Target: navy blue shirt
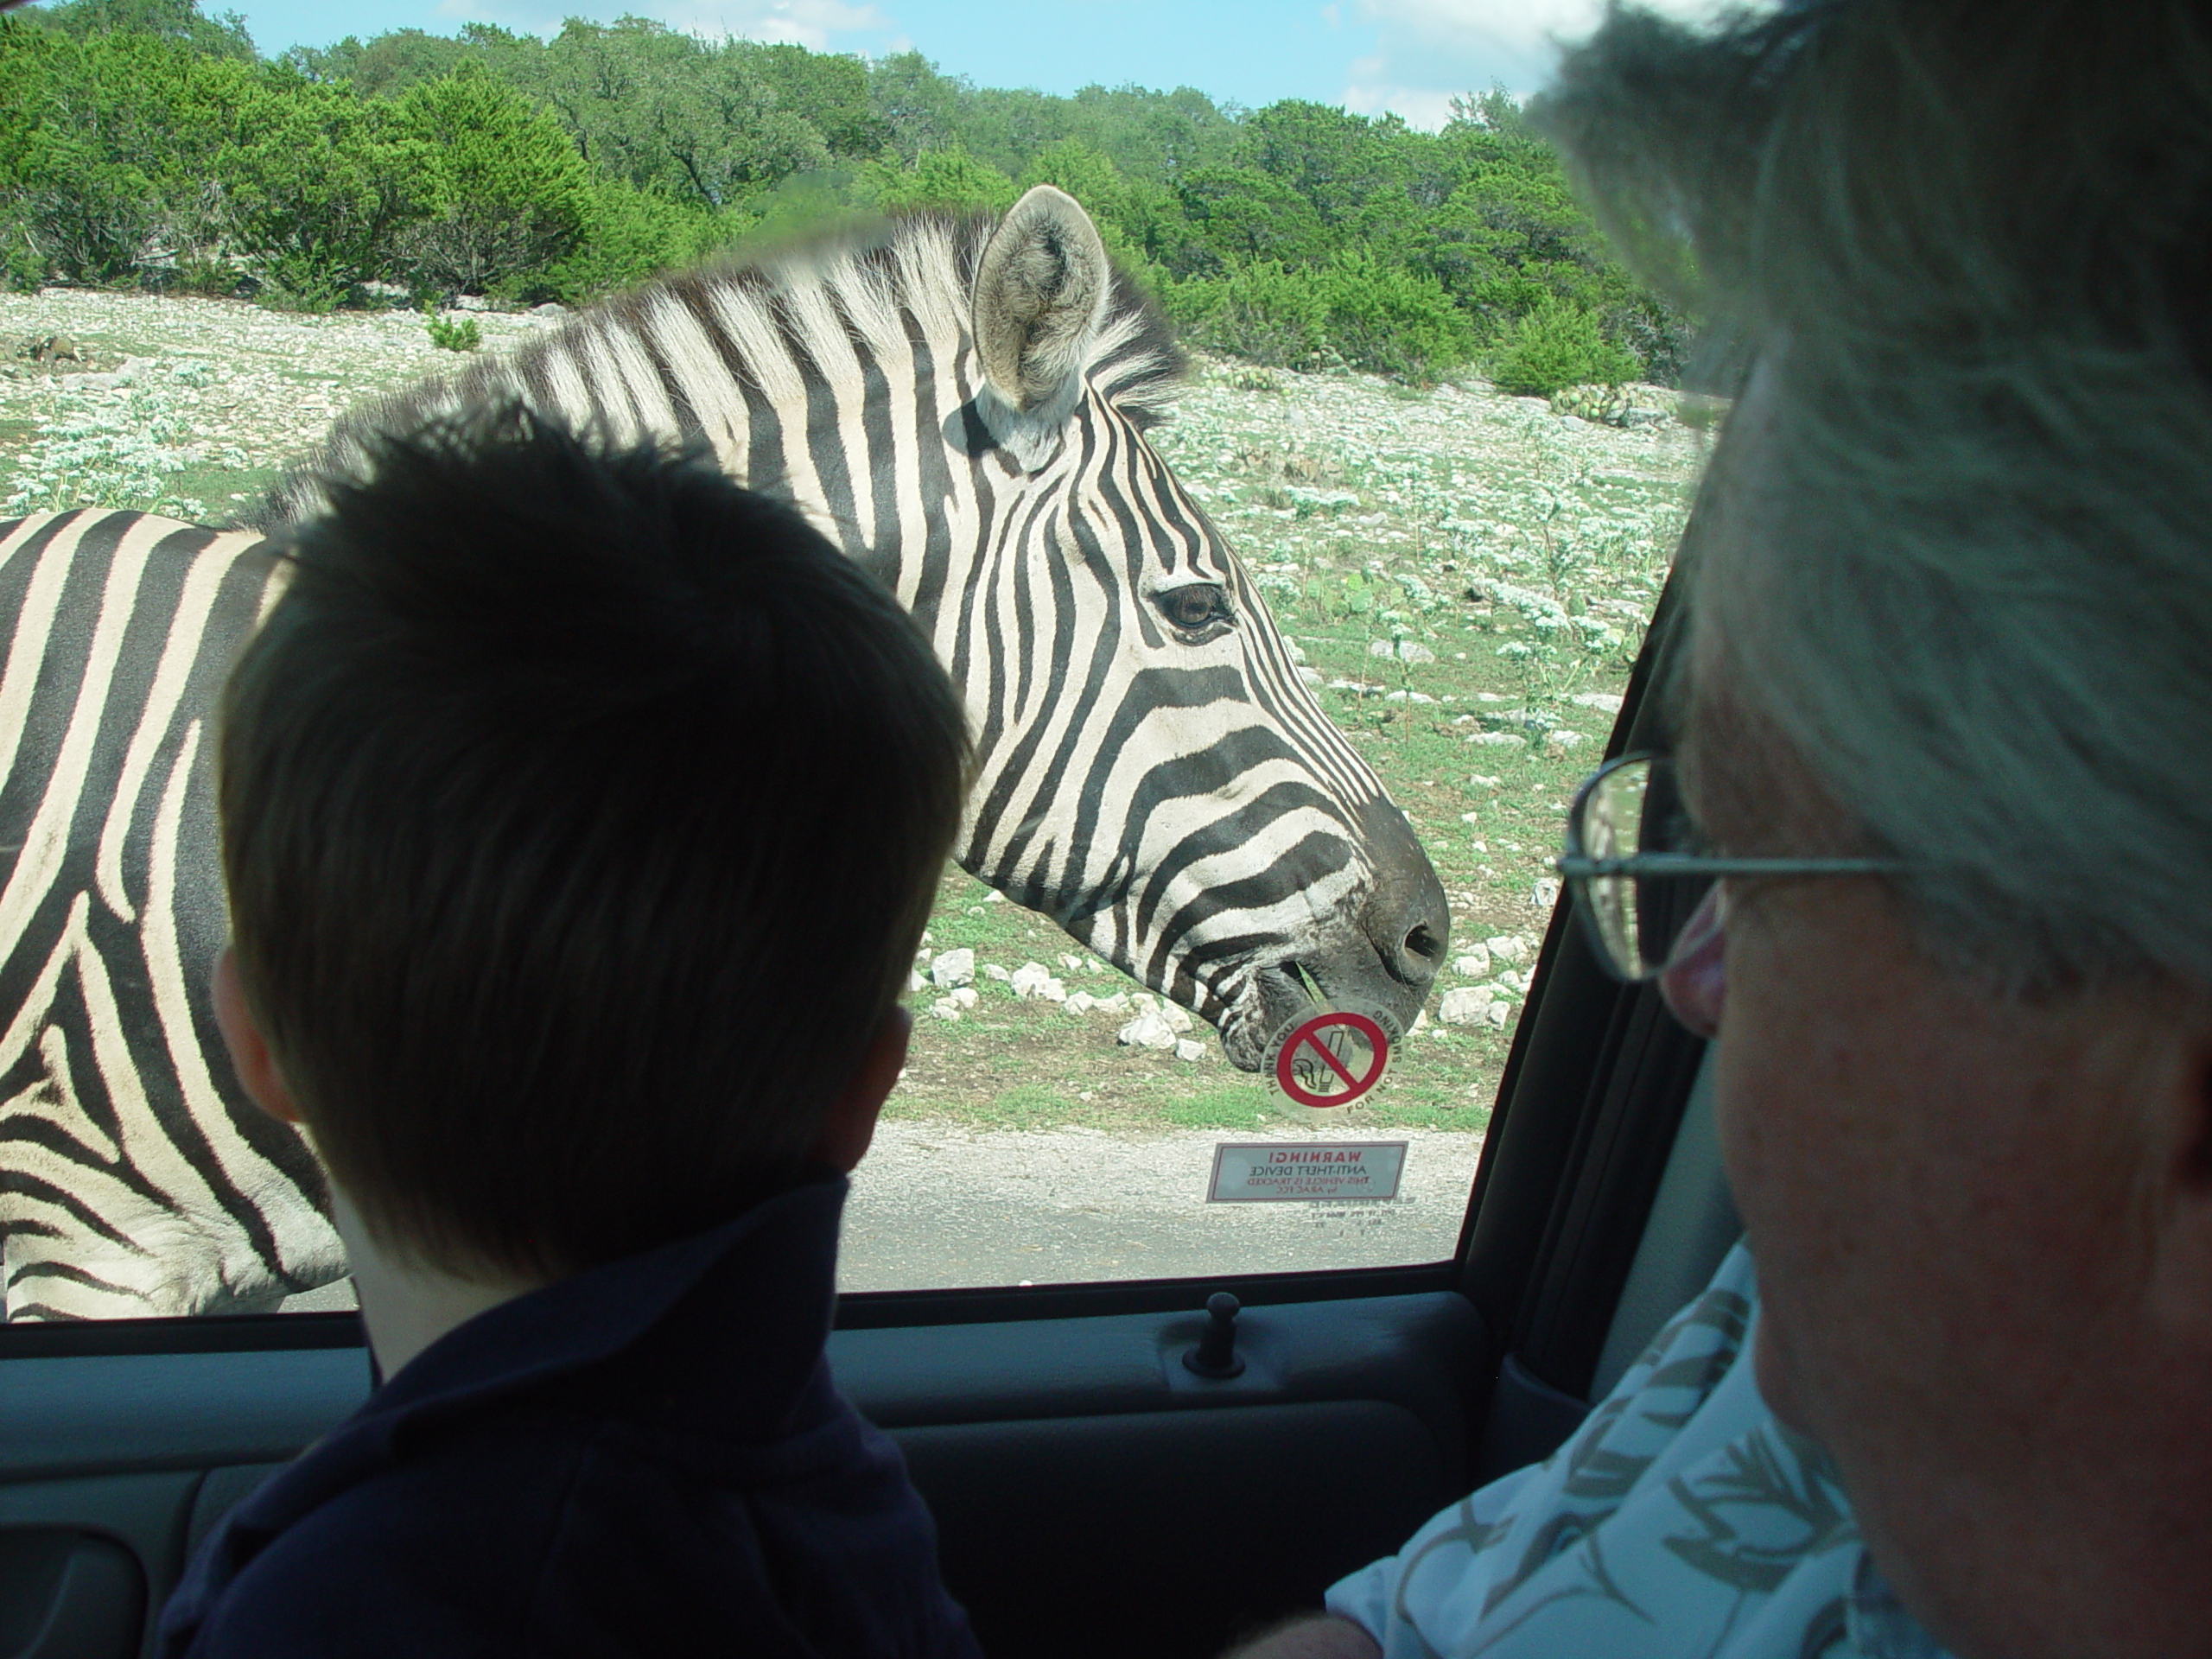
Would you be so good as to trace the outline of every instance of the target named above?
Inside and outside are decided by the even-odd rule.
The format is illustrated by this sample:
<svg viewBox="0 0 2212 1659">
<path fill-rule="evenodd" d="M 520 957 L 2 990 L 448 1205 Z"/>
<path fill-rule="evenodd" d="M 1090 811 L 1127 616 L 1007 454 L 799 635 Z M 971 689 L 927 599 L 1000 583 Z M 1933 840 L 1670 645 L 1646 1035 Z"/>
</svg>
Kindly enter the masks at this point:
<svg viewBox="0 0 2212 1659">
<path fill-rule="evenodd" d="M 965 1618 L 938 1582 L 934 1527 L 893 1446 L 835 1390 L 823 1350 L 832 1316 L 837 1225 L 847 1185 L 841 1178 L 785 1192 L 724 1227 L 567 1279 L 486 1311 L 425 1348 L 345 1421 L 245 1499 L 207 1541 L 163 1613 L 157 1651 L 165 1659 L 340 1655 L 471 1656 L 901 1656 L 981 1659 Z"/>
</svg>

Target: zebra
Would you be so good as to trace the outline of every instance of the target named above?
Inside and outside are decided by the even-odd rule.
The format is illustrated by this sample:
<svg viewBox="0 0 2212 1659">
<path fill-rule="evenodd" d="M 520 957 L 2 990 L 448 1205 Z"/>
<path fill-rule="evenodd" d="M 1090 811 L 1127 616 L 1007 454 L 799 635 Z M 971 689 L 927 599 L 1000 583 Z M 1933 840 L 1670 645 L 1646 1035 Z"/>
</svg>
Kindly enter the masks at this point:
<svg viewBox="0 0 2212 1659">
<path fill-rule="evenodd" d="M 750 260 L 672 275 L 586 310 L 516 351 L 349 414 L 241 528 L 217 531 L 137 514 L 79 512 L 0 526 L 0 615 L 14 631 L 0 700 L 1 835 L 27 824 L 0 911 L 0 1004 L 18 1008 L 0 1052 L 0 1228 L 10 1319 L 257 1311 L 346 1272 L 306 1147 L 245 1104 L 215 1036 L 200 982 L 224 931 L 202 722 L 221 671 L 282 578 L 268 537 L 322 505 L 322 481 L 360 465 L 365 435 L 502 396 L 620 442 L 702 437 L 734 477 L 795 501 L 921 620 L 967 701 L 978 765 L 956 861 L 1121 969 L 1212 1023 L 1232 1064 L 1255 1071 L 1280 1028 L 1321 1000 L 1412 1022 L 1444 957 L 1449 923 L 1443 888 L 1403 813 L 1316 702 L 1241 562 L 1147 442 L 1185 366 L 1163 321 L 1108 258 L 1095 226 L 1072 198 L 1040 185 L 998 221 L 925 213 L 817 235 Z"/>
</svg>

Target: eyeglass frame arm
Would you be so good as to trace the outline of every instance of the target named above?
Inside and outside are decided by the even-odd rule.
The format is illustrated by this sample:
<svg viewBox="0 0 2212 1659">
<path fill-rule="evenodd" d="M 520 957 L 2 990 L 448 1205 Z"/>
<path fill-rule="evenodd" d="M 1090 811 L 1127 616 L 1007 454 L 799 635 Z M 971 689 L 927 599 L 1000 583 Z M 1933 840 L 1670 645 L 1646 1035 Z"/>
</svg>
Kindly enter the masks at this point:
<svg viewBox="0 0 2212 1659">
<path fill-rule="evenodd" d="M 1567 852 L 1549 860 L 1552 868 L 1561 877 L 1573 881 L 1616 876 L 1778 875 L 1837 874 L 1900 874 L 1916 867 L 1904 861 L 1867 858 L 1791 859 L 1772 858 L 1733 858 L 1679 854 L 1646 854 L 1601 858 Z"/>
</svg>

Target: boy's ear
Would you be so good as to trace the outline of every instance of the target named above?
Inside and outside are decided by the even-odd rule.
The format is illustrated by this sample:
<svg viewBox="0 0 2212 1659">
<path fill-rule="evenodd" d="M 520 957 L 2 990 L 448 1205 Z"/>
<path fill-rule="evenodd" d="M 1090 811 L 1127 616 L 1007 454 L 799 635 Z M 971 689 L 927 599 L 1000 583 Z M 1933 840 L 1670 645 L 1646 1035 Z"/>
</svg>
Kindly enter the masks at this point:
<svg viewBox="0 0 2212 1659">
<path fill-rule="evenodd" d="M 249 1097 L 270 1116 L 296 1126 L 302 1122 L 300 1112 L 246 1004 L 232 948 L 226 944 L 217 958 L 212 975 L 211 989 L 214 1014 L 238 1077 Z"/>
<path fill-rule="evenodd" d="M 870 1040 L 856 1073 L 833 1105 L 813 1146 L 810 1161 L 849 1174 L 868 1151 L 881 1107 L 896 1084 L 906 1060 L 912 1025 L 911 1012 L 903 1006 L 895 1006 Z"/>
</svg>

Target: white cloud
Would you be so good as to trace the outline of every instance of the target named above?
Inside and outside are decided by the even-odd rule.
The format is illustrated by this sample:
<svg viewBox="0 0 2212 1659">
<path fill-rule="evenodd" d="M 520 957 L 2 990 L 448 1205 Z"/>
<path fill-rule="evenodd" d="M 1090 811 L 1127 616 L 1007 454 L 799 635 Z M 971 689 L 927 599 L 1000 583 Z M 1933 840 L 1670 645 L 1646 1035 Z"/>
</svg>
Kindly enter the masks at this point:
<svg viewBox="0 0 2212 1659">
<path fill-rule="evenodd" d="M 1397 112 L 1414 125 L 1433 129 L 1449 118 L 1449 99 L 1499 84 L 1523 97 L 1544 84 L 1557 60 L 1556 41 L 1573 41 L 1594 29 L 1603 13 L 1603 0 L 1357 0 L 1360 18 L 1376 29 L 1379 52 L 1354 62 L 1344 95 L 1344 106 L 1365 113 Z M 1717 10 L 1720 0 L 1643 0 L 1660 11 L 1689 19 L 1708 16 Z"/>
</svg>

